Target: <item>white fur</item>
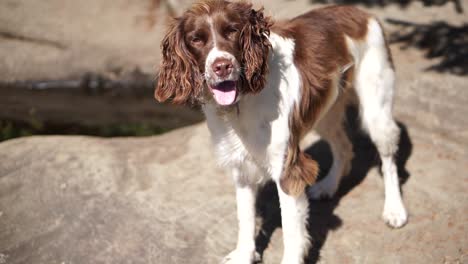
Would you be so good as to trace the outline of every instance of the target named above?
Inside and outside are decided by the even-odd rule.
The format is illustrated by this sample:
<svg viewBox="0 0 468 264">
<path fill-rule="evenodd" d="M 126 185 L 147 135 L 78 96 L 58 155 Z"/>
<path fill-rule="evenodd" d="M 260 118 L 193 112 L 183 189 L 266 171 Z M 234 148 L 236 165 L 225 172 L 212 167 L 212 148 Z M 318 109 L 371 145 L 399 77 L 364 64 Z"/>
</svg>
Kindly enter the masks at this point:
<svg viewBox="0 0 468 264">
<path fill-rule="evenodd" d="M 210 85 L 214 85 L 220 82 L 227 80 L 231 80 L 236 81 L 239 77 L 240 71 L 239 73 L 240 68 L 236 59 L 230 52 L 223 51 L 218 48 L 218 42 L 214 24 L 212 17 L 206 18 L 210 28 L 211 37 L 213 40 L 213 47 L 209 53 L 206 59 L 205 66 L 205 79 Z M 223 58 L 230 60 L 234 67 L 232 68 L 234 69 L 230 75 L 226 77 L 220 78 L 213 72 L 212 67 L 213 63 L 217 60 Z"/>
<path fill-rule="evenodd" d="M 395 163 L 393 158 L 397 150 L 400 130 L 393 119 L 392 114 L 395 74 L 389 62 L 382 30 L 380 26 L 376 20 L 370 19 L 368 26 L 368 35 L 366 41 L 366 50 L 363 55 L 357 75 L 356 80 L 356 89 L 360 99 L 363 125 L 376 145 L 382 160 L 382 170 L 384 178 L 385 190 L 385 199 L 383 215 L 384 221 L 393 227 L 397 228 L 403 226 L 407 221 L 407 213 L 401 198 L 399 183 Z"/>
<path fill-rule="evenodd" d="M 205 70 L 205 79 L 211 86 L 225 80 L 234 80 L 234 81 L 238 79 L 240 74 L 237 60 L 235 58 L 231 53 L 217 49 L 216 44 L 209 53 L 206 59 Z M 212 66 L 215 61 L 220 58 L 224 58 L 230 60 L 234 67 L 232 71 L 229 76 L 221 78 L 216 75 L 212 70 Z"/>
<path fill-rule="evenodd" d="M 300 75 L 293 61 L 294 44 L 292 40 L 283 38 L 275 34 L 271 34 L 272 53 L 269 59 L 270 69 L 267 85 L 258 95 L 245 95 L 239 103 L 239 112 L 233 111 L 221 113 L 215 104 L 207 104 L 203 107 L 214 145 L 216 155 L 221 166 L 233 168 L 233 177 L 237 186 L 237 192 L 239 227 L 239 237 L 237 249 L 225 259 L 225 263 L 241 263 L 235 261 L 249 259 L 254 255 L 254 238 L 251 233 L 254 225 L 254 199 L 251 199 L 253 186 L 264 178 L 270 178 L 278 183 L 282 173 L 285 154 L 290 135 L 289 126 L 289 117 L 294 105 L 300 96 Z M 308 237 L 306 230 L 307 212 L 308 205 L 305 196 L 295 198 L 282 193 L 281 200 L 285 248 L 283 263 L 293 264 L 302 263 L 302 259 L 309 246 Z"/>
<path fill-rule="evenodd" d="M 238 230 L 238 241 L 236 249 L 223 259 L 223 263 L 251 263 L 255 260 L 259 260 L 258 254 L 255 254 L 255 203 L 256 187 L 249 184 L 243 184 L 238 182 L 236 188 L 237 211 L 239 232 Z M 238 170 L 234 170 L 234 178 L 237 177 Z"/>
<path fill-rule="evenodd" d="M 208 25 L 209 23 L 211 36 L 213 38 L 214 48 L 217 48 L 217 36 L 215 30 L 214 23 L 212 17 L 208 16 L 207 19 Z"/>
<path fill-rule="evenodd" d="M 207 104 L 203 106 L 209 128 L 211 133 L 219 163 L 224 167 L 241 167 L 246 160 L 253 162 L 264 174 L 276 181 L 280 178 L 283 166 L 283 158 L 289 138 L 289 115 L 295 102 L 298 100 L 300 92 L 300 78 L 297 69 L 293 63 L 293 57 L 294 43 L 290 40 L 286 40 L 273 33 L 270 38 L 273 46 L 273 51 L 270 58 L 270 73 L 266 88 L 256 95 L 245 95 L 239 103 L 240 112 L 232 111 L 219 114 L 221 110 L 214 104 Z"/>
<path fill-rule="evenodd" d="M 294 197 L 287 195 L 282 189 L 278 182 L 277 186 L 281 208 L 281 215 L 283 231 L 284 251 L 282 262 L 282 264 L 297 263 L 303 263 L 304 257 L 306 255 L 310 245 L 310 238 L 307 231 L 308 207 L 308 201 L 304 192 L 298 197 Z"/>
<path fill-rule="evenodd" d="M 348 48 L 354 59 L 357 69 L 357 73 L 354 84 L 360 103 L 363 127 L 369 134 L 372 140 L 376 145 L 382 160 L 382 169 L 385 187 L 385 199 L 383 215 L 384 221 L 392 227 L 399 228 L 407 222 L 408 215 L 402 201 L 394 156 L 397 150 L 400 131 L 392 116 L 393 98 L 395 78 L 395 74 L 389 62 L 383 32 L 378 22 L 374 19 L 370 19 L 368 25 L 368 33 L 365 41 L 355 41 L 348 37 L 346 38 Z M 342 175 L 346 173 L 346 167 L 349 162 L 349 147 L 342 128 L 330 128 L 330 121 L 325 121 L 325 126 L 320 121 L 318 128 L 323 127 L 327 129 L 319 129 L 319 133 L 331 142 L 334 161 L 328 175 L 321 181 L 310 188 L 308 192 L 312 198 L 331 197 L 336 192 Z M 337 118 L 338 113 L 332 113 L 333 120 L 341 120 L 341 117 Z"/>
<path fill-rule="evenodd" d="M 222 263 L 249 263 L 258 259 L 255 249 L 255 196 L 257 184 L 266 179 L 271 178 L 277 183 L 282 213 L 284 248 L 282 264 L 301 264 L 310 244 L 307 230 L 308 202 L 305 194 L 293 197 L 284 193 L 279 184 L 290 134 L 289 125 L 289 118 L 294 105 L 299 101 L 301 88 L 300 74 L 294 63 L 294 41 L 272 33 L 270 39 L 272 50 L 269 60 L 270 70 L 266 87 L 257 95 L 246 94 L 238 103 L 238 111 L 221 109 L 213 102 L 205 104 L 203 107 L 219 164 L 230 171 L 236 184 L 236 193 L 238 208 L 239 234 L 236 249 L 224 259 Z M 353 57 L 356 70 L 355 86 L 360 102 L 363 125 L 375 143 L 382 158 L 386 197 L 383 216 L 385 221 L 393 227 L 400 227 L 406 223 L 407 217 L 400 194 L 395 164 L 393 158 L 397 148 L 399 130 L 392 117 L 392 103 L 394 80 L 394 72 L 389 62 L 382 31 L 377 21 L 370 19 L 368 26 L 368 37 L 363 41 L 357 42 L 347 37 L 348 48 Z M 324 180 L 312 187 L 309 192 L 313 197 L 332 196 L 337 190 L 341 176 L 349 171 L 352 155 L 352 147 L 340 122 L 343 117 L 345 103 L 337 101 L 340 89 L 336 80 L 331 98 L 320 114 L 320 121 L 316 127 L 319 133 L 331 143 L 334 161 L 331 170 Z M 220 56 L 231 56 L 215 47 L 208 57 L 207 66 Z M 345 71 L 349 68 L 347 64 L 341 71 Z"/>
</svg>

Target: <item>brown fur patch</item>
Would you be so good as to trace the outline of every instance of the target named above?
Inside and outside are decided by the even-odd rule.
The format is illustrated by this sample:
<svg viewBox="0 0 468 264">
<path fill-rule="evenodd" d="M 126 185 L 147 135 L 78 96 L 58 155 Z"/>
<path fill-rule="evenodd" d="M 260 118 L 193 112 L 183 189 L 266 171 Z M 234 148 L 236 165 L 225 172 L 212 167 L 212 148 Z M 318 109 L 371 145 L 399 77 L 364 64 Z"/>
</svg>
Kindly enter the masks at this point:
<svg viewBox="0 0 468 264">
<path fill-rule="evenodd" d="M 244 65 L 245 69 L 245 79 L 244 79 L 249 91 L 256 93 L 262 90 L 266 84 L 266 77 L 268 73 L 268 56 L 271 45 L 268 39 L 272 23 L 269 17 L 264 17 L 263 8 L 258 11 L 251 9 L 249 17 L 249 22 L 243 29 L 240 35 L 241 48 L 242 52 L 241 65 Z"/>
<path fill-rule="evenodd" d="M 301 74 L 302 83 L 300 101 L 295 107 L 290 117 L 290 127 L 291 135 L 287 152 L 283 175 L 281 181 L 281 186 L 286 193 L 296 196 L 301 194 L 306 186 L 315 183 L 319 170 L 317 162 L 301 151 L 299 147 L 300 141 L 307 132 L 312 129 L 331 96 L 333 89 L 337 89 L 338 83 L 352 83 L 354 69 L 350 68 L 342 76 L 338 76 L 342 67 L 352 62 L 352 58 L 347 49 L 345 35 L 355 39 L 363 39 L 367 32 L 367 24 L 369 15 L 353 7 L 333 6 L 314 10 L 289 21 L 276 24 L 271 30 L 285 37 L 295 39 L 295 63 Z"/>
<path fill-rule="evenodd" d="M 203 78 L 200 72 L 197 68 L 197 63 L 185 44 L 183 34 L 183 22 L 184 18 L 176 18 L 170 26 L 161 44 L 162 50 L 162 58 L 157 85 L 155 92 L 155 98 L 161 102 L 171 99 L 173 104 L 184 104 L 190 101 L 196 100 L 197 96 L 202 93 L 203 87 Z"/>
<path fill-rule="evenodd" d="M 243 93 L 256 93 L 265 87 L 268 74 L 268 56 L 271 45 L 268 39 L 272 23 L 270 17 L 264 16 L 263 9 L 254 10 L 251 4 L 243 1 L 233 2 L 218 0 L 204 0 L 196 3 L 180 17 L 175 19 L 171 25 L 162 43 L 162 60 L 155 95 L 156 99 L 162 102 L 168 100 L 178 104 L 203 102 L 211 94 L 204 91 L 206 87 L 204 78 L 206 58 L 213 47 L 217 47 L 221 50 L 233 54 L 244 71 L 239 80 L 239 90 Z M 215 29 L 211 32 L 208 18 L 212 20 Z M 216 36 L 211 36 L 213 31 Z"/>
<path fill-rule="evenodd" d="M 319 167 L 317 162 L 309 157 L 306 153 L 303 152 L 299 149 L 294 150 L 289 147 L 288 151 L 286 163 L 288 165 L 283 176 L 280 181 L 281 188 L 289 195 L 297 196 L 301 194 L 304 190 L 307 185 L 311 185 L 315 183 L 317 176 L 319 172 Z"/>
</svg>

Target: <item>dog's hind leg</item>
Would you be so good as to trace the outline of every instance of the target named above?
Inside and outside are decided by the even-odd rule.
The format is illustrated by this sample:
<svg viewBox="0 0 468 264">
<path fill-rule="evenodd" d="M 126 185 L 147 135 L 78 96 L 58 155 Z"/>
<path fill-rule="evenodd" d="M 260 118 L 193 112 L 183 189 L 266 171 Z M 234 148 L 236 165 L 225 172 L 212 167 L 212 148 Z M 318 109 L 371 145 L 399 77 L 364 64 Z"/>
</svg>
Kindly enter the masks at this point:
<svg viewBox="0 0 468 264">
<path fill-rule="evenodd" d="M 335 194 L 339 186 L 342 176 L 348 174 L 351 168 L 351 162 L 353 155 L 352 145 L 345 131 L 343 123 L 343 118 L 346 108 L 346 95 L 342 95 L 342 96 L 329 111 L 319 122 L 315 130 L 320 134 L 321 138 L 325 140 L 330 144 L 333 158 L 332 165 L 326 176 L 320 181 L 308 188 L 308 196 L 313 199 L 330 198 Z"/>
<path fill-rule="evenodd" d="M 402 201 L 396 164 L 394 159 L 398 146 L 400 131 L 392 116 L 393 99 L 395 76 L 395 72 L 392 66 L 390 55 L 386 46 L 382 30 L 379 24 L 376 20 L 370 20 L 368 27 L 368 34 L 364 51 L 358 70 L 356 78 L 355 86 L 360 102 L 362 124 L 364 128 L 369 134 L 371 139 L 376 146 L 382 161 L 382 170 L 385 188 L 385 200 L 383 214 L 383 218 L 386 223 L 392 227 L 398 228 L 404 225 L 407 221 L 407 213 Z"/>
</svg>

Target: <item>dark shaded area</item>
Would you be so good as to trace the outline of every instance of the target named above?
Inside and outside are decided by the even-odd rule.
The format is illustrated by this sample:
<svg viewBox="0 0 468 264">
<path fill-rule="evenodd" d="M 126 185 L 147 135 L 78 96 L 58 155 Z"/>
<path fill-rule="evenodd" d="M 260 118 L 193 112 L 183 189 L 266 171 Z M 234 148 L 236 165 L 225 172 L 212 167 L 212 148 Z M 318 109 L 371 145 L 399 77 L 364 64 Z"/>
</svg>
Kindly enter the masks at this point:
<svg viewBox="0 0 468 264">
<path fill-rule="evenodd" d="M 342 178 L 339 189 L 332 199 L 318 201 L 310 200 L 309 219 L 312 219 L 309 225 L 308 230 L 312 240 L 312 245 L 306 263 L 316 263 L 320 258 L 320 251 L 327 238 L 328 232 L 339 228 L 346 219 L 341 219 L 333 213 L 341 199 L 355 187 L 363 181 L 369 170 L 375 166 L 380 165 L 380 159 L 377 151 L 374 145 L 366 134 L 361 131 L 359 126 L 357 109 L 350 106 L 347 110 L 347 121 L 346 128 L 348 136 L 352 142 L 355 155 L 352 161 L 352 169 L 349 175 Z M 276 186 L 273 182 L 269 182 L 258 193 L 256 206 L 257 214 L 262 218 L 262 226 L 256 238 L 256 249 L 262 256 L 269 243 L 272 235 L 276 228 L 281 227 L 281 211 L 279 205 L 279 200 Z M 406 126 L 398 122 L 401 132 L 399 146 L 399 150 L 396 159 L 401 186 L 407 181 L 410 175 L 405 166 L 412 152 L 412 144 Z M 306 152 L 319 162 L 321 170 L 320 169 L 319 180 L 323 178 L 328 172 L 332 164 L 332 156 L 330 147 L 325 141 L 321 140 L 306 149 Z"/>
<path fill-rule="evenodd" d="M 33 122 L 11 121 L 0 121 L 0 142 L 2 141 L 19 137 L 37 135 L 82 135 L 106 137 L 148 136 L 166 133 L 169 129 L 152 124 L 144 123 L 118 123 L 102 125 L 88 125 L 73 123 Z"/>
<path fill-rule="evenodd" d="M 23 136 L 38 135 L 84 135 L 108 137 L 125 136 L 144 136 L 155 135 L 202 121 L 203 116 L 197 107 L 185 107 L 159 103 L 154 99 L 153 94 L 156 81 L 152 75 L 145 74 L 137 68 L 130 72 L 125 72 L 121 69 L 114 69 L 105 76 L 92 73 L 88 73 L 78 77 L 61 80 L 34 80 L 10 82 L 0 82 L 0 103 L 1 107 L 0 116 L 0 141 Z"/>
<path fill-rule="evenodd" d="M 412 0 L 309 0 L 313 3 L 334 4 L 340 4 L 351 5 L 362 4 L 369 7 L 382 7 L 393 4 L 399 5 L 402 8 L 406 8 L 410 4 L 416 1 Z M 460 0 L 417 0 L 422 2 L 424 6 L 441 6 L 452 2 L 457 13 L 463 13 L 464 11 Z"/>
<path fill-rule="evenodd" d="M 410 47 L 418 48 L 426 51 L 426 57 L 430 59 L 439 58 L 442 60 L 438 63 L 433 65 L 425 70 L 432 70 L 440 72 L 447 72 L 459 75 L 468 75 L 468 23 L 458 27 L 442 21 L 437 21 L 430 24 L 419 24 L 406 21 L 391 19 L 386 19 L 387 22 L 394 25 L 400 26 L 400 29 L 390 34 L 389 39 L 390 43 L 404 43 L 402 49 L 406 49 Z"/>
<path fill-rule="evenodd" d="M 131 95 L 141 97 L 147 97 L 152 96 L 156 82 L 153 76 L 143 73 L 140 69 L 136 68 L 132 72 L 124 74 L 121 73 L 121 69 L 115 69 L 110 76 L 105 76 L 93 73 L 87 73 L 80 77 L 61 80 L 32 80 L 9 82 L 0 82 L 0 89 L 13 89 L 39 91 L 59 91 L 81 93 L 89 95 L 100 95 L 123 96 L 127 96 Z"/>
</svg>

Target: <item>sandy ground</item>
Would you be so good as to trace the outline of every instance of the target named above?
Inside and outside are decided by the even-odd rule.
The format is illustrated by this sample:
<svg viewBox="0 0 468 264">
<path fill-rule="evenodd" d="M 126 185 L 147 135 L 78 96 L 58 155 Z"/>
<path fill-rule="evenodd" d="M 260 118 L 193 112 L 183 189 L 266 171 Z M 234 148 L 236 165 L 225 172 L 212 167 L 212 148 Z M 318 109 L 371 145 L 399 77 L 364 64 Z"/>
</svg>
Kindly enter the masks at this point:
<svg viewBox="0 0 468 264">
<path fill-rule="evenodd" d="M 28 137 L 0 143 L 0 263 L 216 263 L 235 246 L 237 229 L 234 192 L 230 178 L 215 166 L 206 125 L 202 123 L 155 137 L 107 139 L 75 136 Z M 435 61 L 423 59 L 423 52 L 411 49 L 400 50 L 398 45 L 392 45 L 398 78 L 395 113 L 403 132 L 398 159 L 404 199 L 410 214 L 409 223 L 402 229 L 390 230 L 380 218 L 383 202 L 383 183 L 378 170 L 378 160 L 372 143 L 351 125 L 349 130 L 357 154 L 352 171 L 342 184 L 335 199 L 311 203 L 310 230 L 314 243 L 308 263 L 468 263 L 468 117 L 468 93 L 466 89 L 467 77 L 423 71 Z M 53 61 L 59 63 L 46 71 L 36 66 L 54 64 L 31 56 L 31 66 L 21 68 L 1 68 L 1 79 L 69 76 L 88 68 L 105 71 L 103 56 L 107 56 L 107 50 L 98 56 L 88 55 L 89 47 L 105 47 L 101 44 L 73 44 L 84 57 L 82 63 L 60 54 Z M 98 41 L 115 38 L 115 46 L 141 50 L 133 56 L 122 56 L 145 69 L 159 55 L 145 52 L 157 45 L 161 35 L 150 36 L 146 31 L 134 32 L 133 23 L 123 19 L 108 21 L 109 32 L 95 31 Z M 269 236 L 258 238 L 258 248 L 264 249 L 264 263 L 278 263 L 282 253 L 281 233 L 275 190 L 268 184 L 259 197 L 258 223 Z M 389 17 L 424 23 L 444 18 L 455 25 L 466 22 L 466 15 L 457 15 L 451 6 L 428 8 L 413 3 L 407 10 L 392 6 L 382 9 L 370 9 L 382 19 Z M 64 5 L 64 10 L 89 11 L 84 18 L 108 20 L 91 12 L 110 12 L 114 15 L 127 11 L 145 10 L 143 2 L 120 0 L 110 9 L 104 8 L 106 1 Z M 308 1 L 265 1 L 265 7 L 278 17 L 290 17 L 310 7 Z M 32 22 L 21 24 L 18 19 L 1 8 L 0 19 L 9 23 L 0 23 L 2 31 L 22 28 L 23 32 L 36 32 Z M 324 172 L 330 164 L 330 153 L 325 143 L 318 141 L 306 150 L 319 160 Z M 56 39 L 80 38 L 64 30 L 69 27 L 80 29 L 85 23 L 81 20 L 61 25 L 63 29 Z M 0 52 L 5 52 L 4 45 L 11 45 L 11 54 L 24 54 L 28 48 L 12 40 L 0 43 Z M 32 1 L 3 1 L 1 5 L 29 5 L 44 13 L 47 8 Z M 35 17 L 38 29 L 46 21 L 56 19 L 51 16 Z M 130 34 L 138 34 L 131 40 L 142 39 L 141 43 L 129 42 Z M 52 51 L 43 54 L 55 55 Z"/>
</svg>

